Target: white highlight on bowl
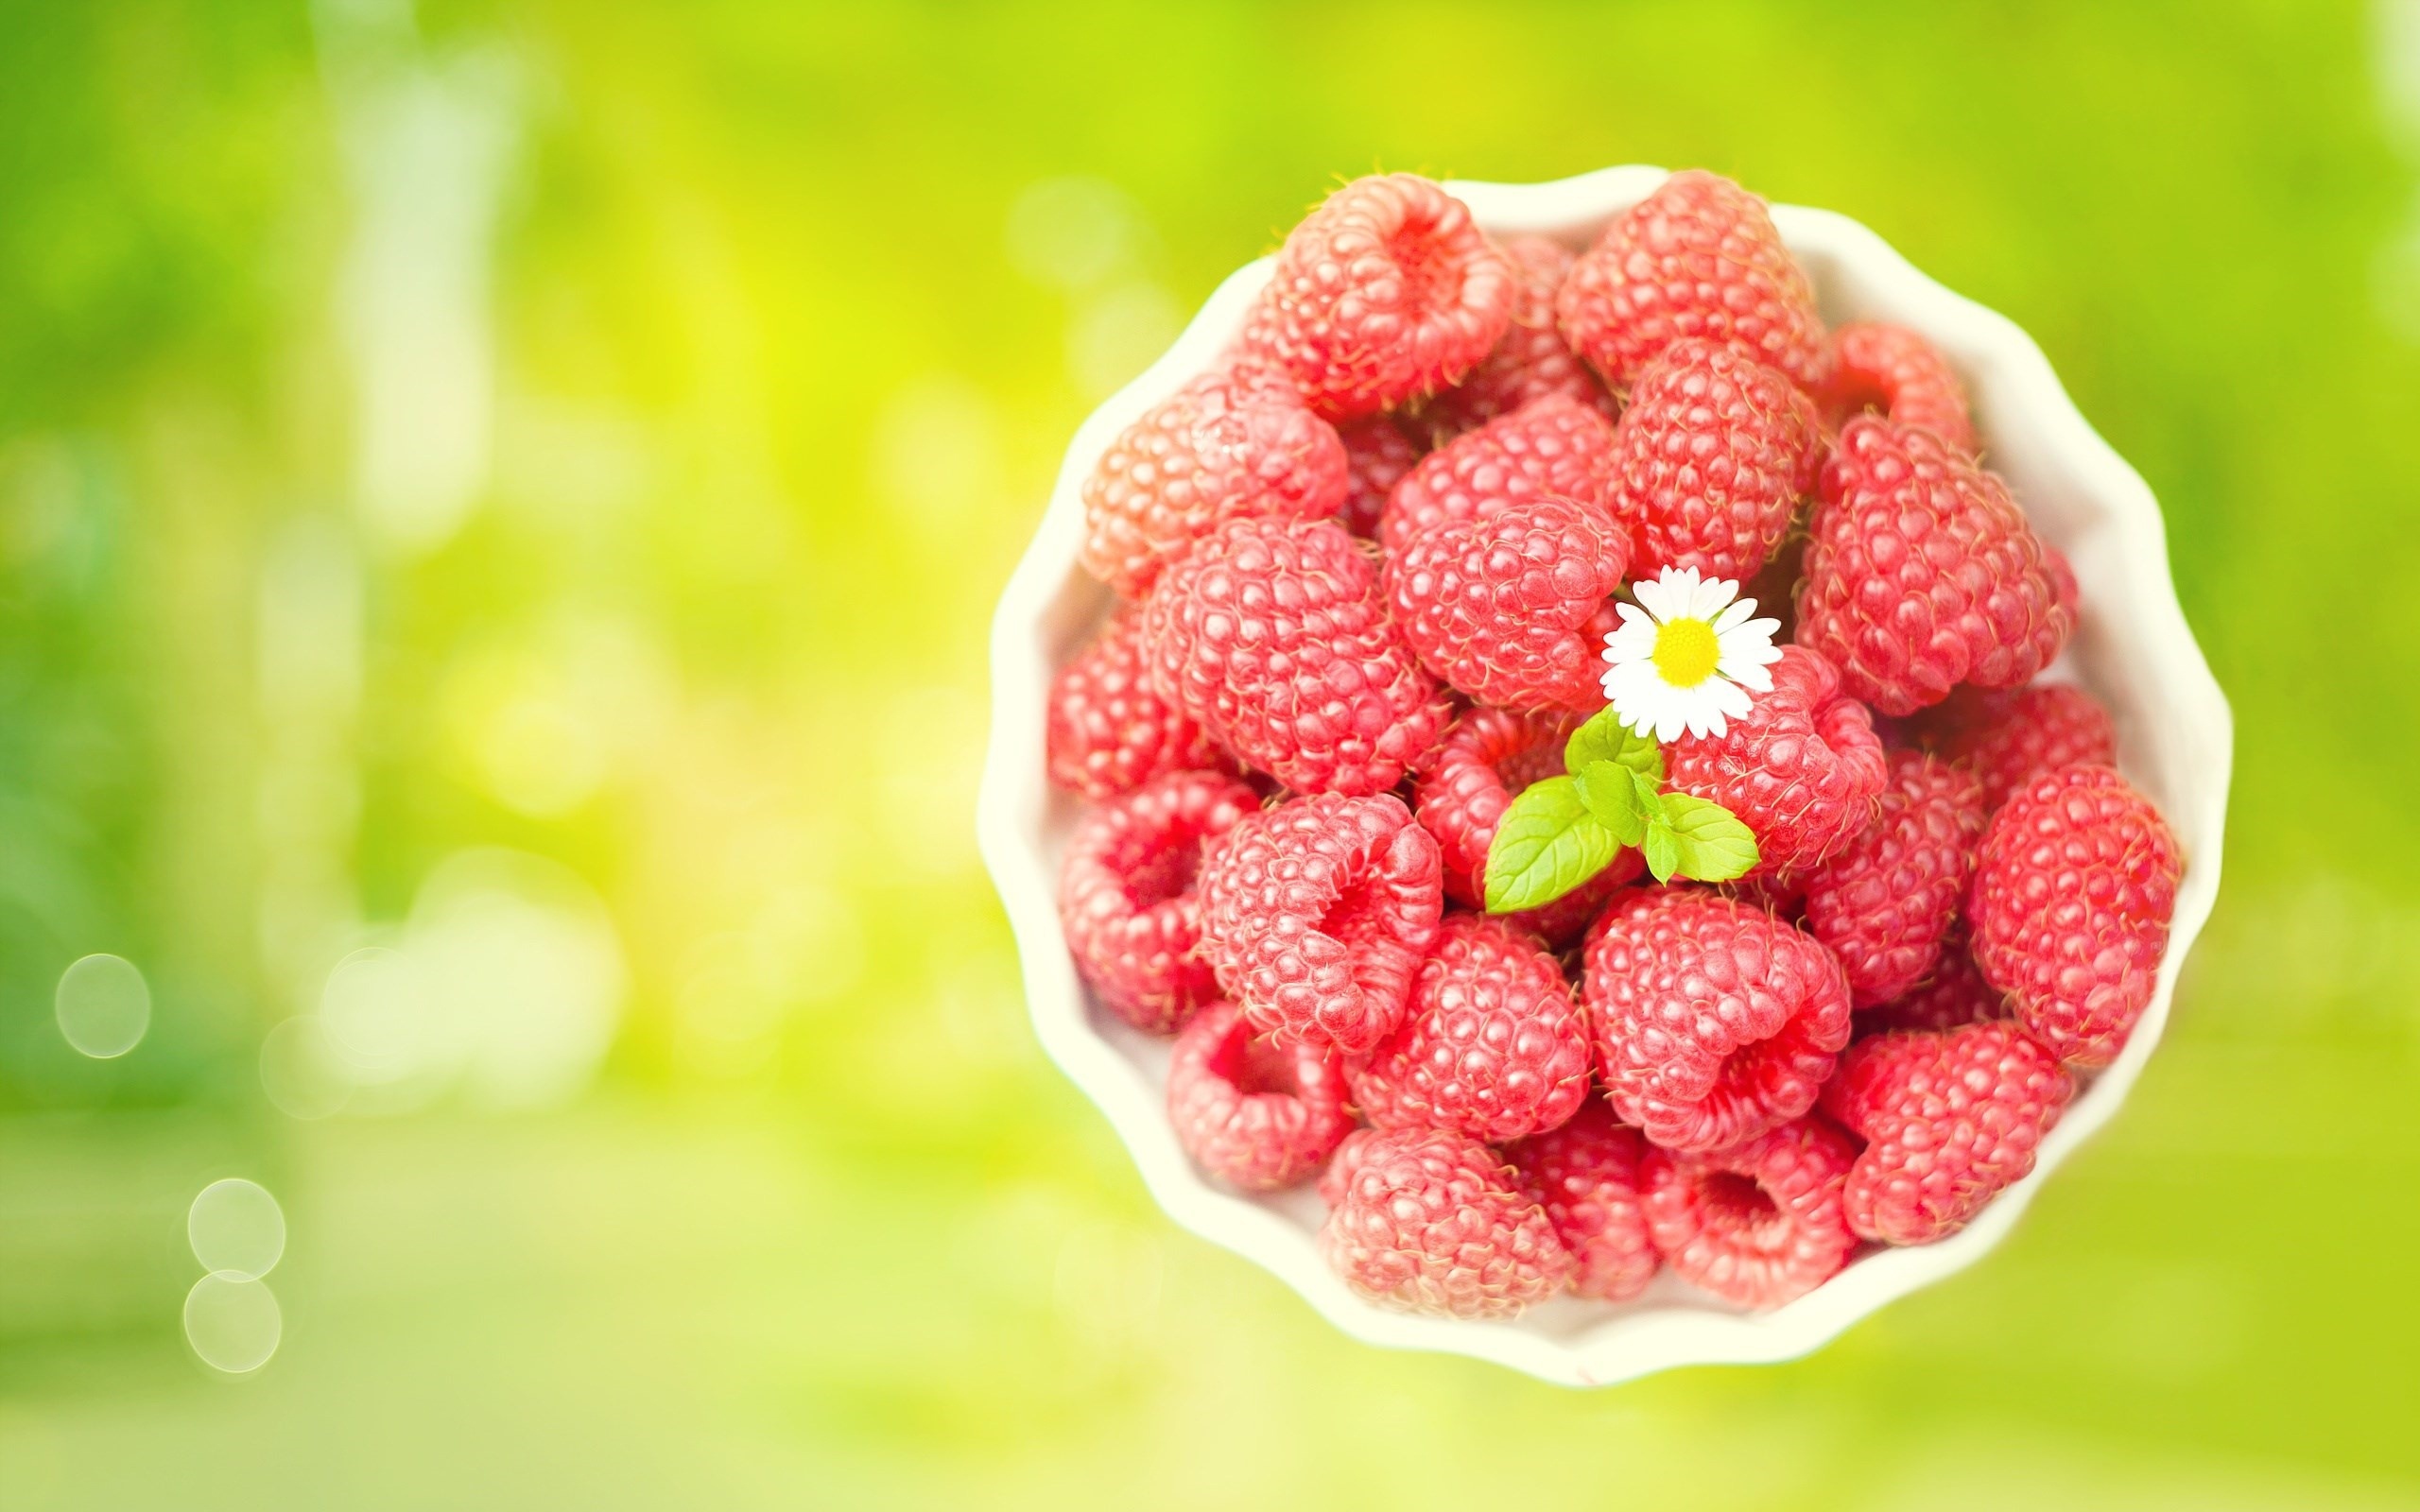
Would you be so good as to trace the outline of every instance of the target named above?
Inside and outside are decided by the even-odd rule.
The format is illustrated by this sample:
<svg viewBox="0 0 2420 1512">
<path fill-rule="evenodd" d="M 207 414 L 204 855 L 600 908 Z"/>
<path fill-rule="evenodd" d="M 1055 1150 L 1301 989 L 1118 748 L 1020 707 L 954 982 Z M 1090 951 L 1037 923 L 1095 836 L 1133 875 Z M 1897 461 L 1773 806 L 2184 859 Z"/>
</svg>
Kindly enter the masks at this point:
<svg viewBox="0 0 2420 1512">
<path fill-rule="evenodd" d="M 152 1005 L 149 988 L 142 971 L 131 962 L 115 954 L 96 954 L 74 961 L 61 974 L 55 990 L 55 1015 L 61 1033 L 71 1046 L 83 1055 L 101 1059 L 119 1057 L 135 1048 L 145 1037 L 151 1020 Z"/>
<path fill-rule="evenodd" d="M 228 1272 L 213 1272 L 199 1280 L 187 1295 L 182 1311 L 184 1332 L 197 1356 L 213 1368 L 231 1375 L 244 1375 L 257 1370 L 274 1355 L 282 1337 L 283 1316 L 274 1295 L 263 1280 Z"/>
<path fill-rule="evenodd" d="M 287 1236 L 283 1212 L 274 1196 L 262 1185 L 243 1177 L 230 1177 L 212 1182 L 197 1194 L 188 1210 L 187 1235 L 193 1253 L 205 1270 L 248 1280 L 265 1277 L 281 1260 Z"/>
<path fill-rule="evenodd" d="M 1002 597 L 993 625 L 993 727 L 981 790 L 978 838 L 1018 938 L 1028 1007 L 1045 1049 L 1113 1123 L 1154 1196 L 1177 1223 L 1265 1266 L 1346 1333 L 1373 1344 L 1469 1354 L 1568 1385 L 1608 1384 L 1681 1365 L 1780 1361 L 1809 1351 L 1892 1300 L 1965 1267 L 1996 1245 L 2065 1159 L 2117 1111 L 2161 1036 L 2182 964 L 2217 894 L 2232 742 L 2230 713 L 2177 606 L 2158 506 L 2143 482 L 2078 413 L 2038 348 L 2014 323 L 1932 282 L 1867 229 L 1830 212 L 1779 204 L 1773 220 L 1815 284 L 1826 320 L 1890 319 L 1925 332 L 1967 381 L 1989 453 L 2038 529 L 2071 558 L 2088 610 L 2067 656 L 2078 679 L 2110 706 L 2118 727 L 2121 765 L 2169 818 L 2189 857 L 2156 994 L 2118 1060 L 2099 1076 L 2043 1143 L 2035 1173 L 1999 1196 L 1964 1230 L 1934 1245 L 1872 1253 L 1798 1301 L 1762 1314 L 1740 1314 L 1666 1277 L 1640 1301 L 1618 1309 L 1562 1297 L 1508 1323 L 1478 1323 L 1386 1313 L 1354 1297 L 1318 1258 L 1314 1241 L 1322 1206 L 1308 1191 L 1254 1201 L 1211 1186 L 1178 1148 L 1163 1111 L 1167 1044 L 1130 1031 L 1090 1004 L 1070 964 L 1055 908 L 1057 862 L 1077 808 L 1043 777 L 1043 709 L 1048 678 L 1098 624 L 1109 593 L 1080 572 L 1082 481 L 1112 438 L 1146 409 L 1207 367 L 1231 339 L 1270 273 L 1266 258 L 1233 274 L 1153 368 L 1094 412 L 1071 441 L 1047 511 Z M 1540 185 L 1447 184 L 1493 234 L 1547 234 L 1578 248 L 1665 180 L 1663 170 L 1632 165 Z"/>
</svg>

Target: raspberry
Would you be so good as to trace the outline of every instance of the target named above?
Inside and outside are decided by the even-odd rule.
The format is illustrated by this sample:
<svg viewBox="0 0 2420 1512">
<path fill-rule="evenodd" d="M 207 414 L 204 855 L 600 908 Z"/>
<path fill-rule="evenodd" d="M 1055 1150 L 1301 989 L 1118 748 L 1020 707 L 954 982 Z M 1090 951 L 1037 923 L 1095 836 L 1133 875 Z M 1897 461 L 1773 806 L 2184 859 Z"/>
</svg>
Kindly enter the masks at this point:
<svg viewBox="0 0 2420 1512">
<path fill-rule="evenodd" d="M 1819 865 L 1847 844 L 1868 824 L 1886 778 L 1884 752 L 1864 707 L 1841 693 L 1841 675 L 1826 658 L 1803 646 L 1789 645 L 1771 667 L 1773 689 L 1753 696 L 1749 713 L 1730 721 L 1721 736 L 1683 736 L 1664 746 L 1670 787 L 1724 805 L 1754 833 L 1761 854 L 1755 876 L 1779 876 Z"/>
<path fill-rule="evenodd" d="M 1542 1206 L 1555 1230 L 1577 1258 L 1579 1267 L 1571 1287 L 1578 1295 L 1617 1302 L 1638 1295 L 1651 1280 L 1660 1264 L 1641 1203 L 1639 1167 L 1647 1146 L 1637 1130 L 1619 1124 L 1602 1099 L 1589 1099 L 1566 1124 L 1507 1147 L 1504 1153 L 1518 1174 L 1523 1193 Z"/>
<path fill-rule="evenodd" d="M 1488 356 L 1457 387 L 1440 394 L 1426 406 L 1423 417 L 1449 435 L 1471 430 L 1549 393 L 1564 393 L 1596 408 L 1610 421 L 1617 413 L 1615 402 L 1597 377 L 1564 342 L 1555 323 L 1555 297 L 1575 258 L 1552 239 L 1523 235 L 1503 241 L 1500 249 L 1515 276 L 1515 295 L 1510 325 Z"/>
<path fill-rule="evenodd" d="M 1659 1146 L 1703 1152 L 1750 1138 L 1807 1111 L 1850 1034 L 1848 987 L 1838 963 L 1815 940 L 1756 909 L 1708 890 L 1664 887 L 1633 889 L 1616 898 L 1591 931 L 1584 954 L 1584 990 L 1599 1069 L 1615 1110 Z"/>
<path fill-rule="evenodd" d="M 2069 1065 L 2092 1069 L 2113 1060 L 2152 995 L 2183 868 L 2176 839 L 2153 806 L 2109 766 L 2083 763 L 2041 775 L 2015 792 L 1993 817 L 1982 840 L 1967 905 L 1974 957 L 1987 982 L 2009 995 L 2026 1030 Z"/>
<path fill-rule="evenodd" d="M 1424 448 L 1393 418 L 1381 415 L 1346 422 L 1338 429 L 1348 458 L 1348 488 L 1337 519 L 1357 537 L 1374 540 L 1382 511 L 1394 487 L 1425 455 Z"/>
<path fill-rule="evenodd" d="M 1927 1244 L 1962 1228 L 1994 1196 L 2032 1169 L 2038 1145 L 2072 1096 L 2073 1083 L 2049 1052 L 2007 1022 L 1993 1022 L 1941 1032 L 1899 1031 L 1871 1037 L 1852 1045 L 1823 1099 L 1824 1110 L 1868 1143 L 1849 1172 L 1843 1203 L 1850 1228 L 1861 1237 L 1900 1245 Z"/>
<path fill-rule="evenodd" d="M 1163 699 L 1151 687 L 1140 637 L 1140 615 L 1123 610 L 1109 620 L 1094 642 L 1055 675 L 1049 691 L 1046 722 L 1047 768 L 1050 781 L 1097 800 L 1132 791 L 1147 780 L 1167 772 L 1228 766 L 1229 760 L 1199 724 Z"/>
<path fill-rule="evenodd" d="M 1201 950 L 1230 997 L 1238 1002 L 1255 1030 L 1360 1053 L 1371 1049 L 1401 1021 L 1413 974 L 1437 934 L 1442 906 L 1437 844 L 1392 794 L 1358 799 L 1326 793 L 1294 799 L 1237 822 L 1203 857 L 1200 885 Z"/>
<path fill-rule="evenodd" d="M 1621 586 L 1629 553 L 1626 536 L 1598 508 L 1555 498 L 1539 498 L 1509 506 L 1483 519 L 1447 520 L 1426 530 L 1387 558 L 1380 578 L 1396 625 L 1426 667 L 1459 691 L 1482 703 L 1519 709 L 1549 707 L 1592 710 L 1602 706 L 1602 630 L 1588 633 L 1604 610 L 1606 596 Z"/>
<path fill-rule="evenodd" d="M 2026 683 L 2056 656 L 2074 624 L 2041 546 L 2000 479 L 1927 431 L 1866 414 L 1848 421 L 1822 475 L 1798 604 L 1797 639 L 1839 662 L 1849 693 L 1888 714 L 1905 715 L 1940 701 L 1961 681 L 1990 688 Z"/>
<path fill-rule="evenodd" d="M 1589 1040 L 1559 964 L 1531 936 L 1501 919 L 1460 913 L 1447 918 L 1414 977 L 1402 1023 L 1367 1057 L 1347 1066 L 1354 1103 L 1374 1127 L 1445 1127 L 1492 1143 L 1521 1138 L 1563 1124 L 1578 1108 L 1589 1090 Z"/>
<path fill-rule="evenodd" d="M 1081 564 L 1123 596 L 1139 596 L 1161 569 L 1223 521 L 1242 516 L 1309 518 L 1332 515 L 1347 497 L 1348 463 L 1343 444 L 1331 426 L 1311 412 L 1281 378 L 1248 366 L 1203 374 L 1146 413 L 1113 440 L 1083 487 L 1088 531 Z"/>
<path fill-rule="evenodd" d="M 1201 920 L 1196 877 L 1206 841 L 1222 833 L 1259 807 L 1256 796 L 1242 782 L 1217 772 L 1180 772 L 1157 777 L 1132 794 L 1113 799 L 1083 814 L 1072 832 L 1063 863 L 1060 903 L 1065 937 L 1080 971 L 1112 1011 L 1135 1027 L 1155 1033 L 1169 1033 L 1216 990 L 1211 971 L 1196 954 Z"/>
<path fill-rule="evenodd" d="M 1466 713 L 1448 731 L 1432 765 L 1415 781 L 1414 802 L 1419 822 L 1440 842 L 1445 896 L 1471 908 L 1483 907 L 1485 865 L 1499 822 L 1513 797 L 1535 781 L 1564 771 L 1563 750 L 1579 717 L 1569 713 L 1519 714 L 1481 706 Z M 1504 917 L 1560 947 L 1586 929 L 1612 893 L 1645 870 L 1639 852 L 1625 848 L 1606 869 L 1570 893 L 1539 907 Z"/>
<path fill-rule="evenodd" d="M 1614 426 L 1599 411 L 1582 402 L 1557 392 L 1460 437 L 1428 455 L 1398 483 L 1379 524 L 1379 541 L 1391 552 L 1403 550 L 1419 534 L 1445 521 L 1482 519 L 1509 506 L 1550 495 L 1604 510 L 1613 480 Z"/>
<path fill-rule="evenodd" d="M 1983 980 L 1973 962 L 1962 922 L 1954 921 L 1942 941 L 1940 956 L 1928 979 L 1904 991 L 1893 1001 L 1854 1015 L 1858 1033 L 1894 1029 L 1945 1029 L 2010 1016 L 2004 996 Z"/>
<path fill-rule="evenodd" d="M 1667 567 L 1695 567 L 1705 576 L 1739 581 L 1754 574 L 1788 532 L 1801 499 L 1812 493 L 1822 455 L 1815 406 L 1786 376 L 1724 344 L 1695 338 L 1671 342 L 1641 367 L 1617 428 L 1613 511 L 1634 531 L 1638 553 L 1632 576 L 1650 576 Z"/>
<path fill-rule="evenodd" d="M 1488 1145 L 1449 1130 L 1364 1130 L 1349 1135 L 1322 1188 L 1334 1204 L 1319 1238 L 1322 1254 L 1350 1288 L 1370 1301 L 1406 1311 L 1475 1318 L 1508 1318 L 1565 1287 L 1578 1264 L 1540 1205 L 1519 1191 L 1512 1173 Z"/>
<path fill-rule="evenodd" d="M 1430 180 L 1408 173 L 1361 178 L 1338 190 L 1290 232 L 1276 256 L 1271 280 L 1247 318 L 1243 348 L 1288 375 L 1315 411 L 1333 421 L 1354 418 L 1414 401 L 1458 381 L 1490 352 L 1510 322 L 1514 293 L 1512 269 L 1472 222 L 1466 208 Z"/>
<path fill-rule="evenodd" d="M 1826 357 L 1824 331 L 1808 281 L 1783 244 L 1762 200 L 1720 175 L 1693 170 L 1674 174 L 1651 195 L 1616 218 L 1569 272 L 1557 297 L 1558 320 L 1566 341 L 1616 388 L 1628 387 L 1647 360 L 1675 340 L 1695 335 L 1724 342 L 1808 387 L 1821 380 Z"/>
<path fill-rule="evenodd" d="M 1334 523 L 1238 519 L 1222 525 L 1163 575 L 1145 602 L 1143 637 L 1153 660 L 1154 685 L 1239 755 L 1297 791 L 1368 794 L 1389 790 L 1435 745 L 1451 713 L 1387 616 L 1373 563 L 1354 539 Z"/>
<path fill-rule="evenodd" d="M 1962 690 L 1940 707 L 1943 732 L 1933 745 L 1937 751 L 1972 768 L 1981 782 L 1987 808 L 1996 810 L 2014 791 L 2042 773 L 2075 763 L 2115 764 L 2117 752 L 2114 726 L 2109 713 L 2085 692 L 2070 685 L 2036 683 L 2015 691 Z"/>
<path fill-rule="evenodd" d="M 1205 1171 L 1245 1191 L 1273 1191 L 1296 1185 L 1315 1172 L 1354 1127 L 1340 1060 L 1325 1048 L 1304 1043 L 1283 1046 L 1251 1034 L 1240 1009 L 1229 1002 L 1213 1002 L 1192 1017 L 1174 1046 L 1167 1076 L 1167 1111 L 1181 1144 Z"/>
<path fill-rule="evenodd" d="M 1931 974 L 1962 899 L 1986 816 L 1979 785 L 1970 774 L 1918 752 L 1899 751 L 1889 756 L 1889 776 L 1874 820 L 1847 847 L 1808 878 L 1805 898 L 1805 928 L 1838 958 L 1851 987 L 1853 1007 L 1868 1007 L 1893 1000 Z"/>
<path fill-rule="evenodd" d="M 1928 429 L 1949 447 L 1971 455 L 1978 448 L 1963 387 L 1948 364 L 1924 336 L 1904 327 L 1877 322 L 1857 322 L 1841 327 L 1833 334 L 1834 370 L 1824 394 L 1827 414 L 1836 426 L 1853 414 L 1875 406 L 1896 422 Z"/>
<path fill-rule="evenodd" d="M 1848 1137 L 1820 1118 L 1798 1119 L 1727 1150 L 1688 1156 L 1650 1147 L 1641 1160 L 1643 1204 L 1654 1243 L 1673 1271 L 1683 1279 L 1737 1306 L 1758 1310 L 1776 1307 L 1806 1293 L 1841 1270 L 1858 1243 L 1843 1211 L 1843 1189 L 1857 1150 Z"/>
</svg>

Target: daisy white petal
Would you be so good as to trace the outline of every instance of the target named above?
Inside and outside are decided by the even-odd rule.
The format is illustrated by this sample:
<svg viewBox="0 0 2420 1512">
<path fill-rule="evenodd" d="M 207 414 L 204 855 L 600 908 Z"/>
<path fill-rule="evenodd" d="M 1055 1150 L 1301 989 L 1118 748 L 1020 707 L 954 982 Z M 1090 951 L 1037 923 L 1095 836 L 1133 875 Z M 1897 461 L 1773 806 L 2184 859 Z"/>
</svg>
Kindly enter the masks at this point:
<svg viewBox="0 0 2420 1512">
<path fill-rule="evenodd" d="M 1754 613 L 1757 601 L 1752 598 L 1742 598 L 1735 600 L 1711 620 L 1711 626 L 1719 636 L 1747 621 L 1748 617 Z"/>
<path fill-rule="evenodd" d="M 1720 578 L 1703 578 L 1692 593 L 1690 612 L 1700 618 L 1711 621 L 1737 595 L 1737 585 L 1731 580 Z"/>
<path fill-rule="evenodd" d="M 1668 568 L 1657 578 L 1638 580 L 1633 584 L 1633 593 L 1639 609 L 1652 621 L 1658 623 L 1685 611 L 1687 600 L 1685 591 L 1678 590 L 1675 583 L 1676 570 Z"/>
</svg>

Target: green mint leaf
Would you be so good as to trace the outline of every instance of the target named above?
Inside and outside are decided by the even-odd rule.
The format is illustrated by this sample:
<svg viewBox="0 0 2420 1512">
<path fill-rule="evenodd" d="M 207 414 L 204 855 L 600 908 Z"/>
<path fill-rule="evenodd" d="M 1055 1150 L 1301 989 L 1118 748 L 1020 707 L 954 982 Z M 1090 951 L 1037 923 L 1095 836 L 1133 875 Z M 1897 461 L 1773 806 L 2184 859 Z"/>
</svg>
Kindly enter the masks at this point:
<svg viewBox="0 0 2420 1512">
<path fill-rule="evenodd" d="M 1665 818 L 1672 838 L 1679 874 L 1698 880 L 1715 882 L 1733 880 L 1745 874 L 1758 863 L 1759 851 L 1754 831 L 1719 803 L 1674 792 L 1664 796 Z"/>
<path fill-rule="evenodd" d="M 1504 814 L 1489 851 L 1484 879 L 1485 905 L 1489 913 L 1510 913 L 1534 907 L 1564 895 L 1605 868 L 1620 849 L 1615 834 L 1592 816 L 1573 778 L 1558 777 L 1537 782 L 1518 795 Z"/>
<path fill-rule="evenodd" d="M 1637 774 L 1628 767 L 1604 760 L 1590 761 L 1572 780 L 1590 815 L 1615 835 L 1620 845 L 1638 846 L 1647 828 L 1649 813 L 1637 784 Z"/>
<path fill-rule="evenodd" d="M 1651 776 L 1645 772 L 1633 772 L 1633 782 L 1639 810 L 1651 824 L 1665 816 L 1665 799 L 1660 790 L 1662 778 L 1660 772 Z M 1639 841 L 1627 842 L 1635 845 Z"/>
<path fill-rule="evenodd" d="M 1666 774 L 1659 746 L 1651 736 L 1635 732 L 1623 726 L 1611 706 L 1598 713 L 1575 730 L 1565 745 L 1566 770 L 1575 775 L 1584 771 L 1590 762 L 1606 761 L 1650 776 L 1659 787 Z"/>
<path fill-rule="evenodd" d="M 1650 821 L 1642 842 L 1641 849 L 1650 869 L 1659 884 L 1668 882 L 1679 868 L 1679 843 L 1669 823 L 1659 816 Z"/>
</svg>

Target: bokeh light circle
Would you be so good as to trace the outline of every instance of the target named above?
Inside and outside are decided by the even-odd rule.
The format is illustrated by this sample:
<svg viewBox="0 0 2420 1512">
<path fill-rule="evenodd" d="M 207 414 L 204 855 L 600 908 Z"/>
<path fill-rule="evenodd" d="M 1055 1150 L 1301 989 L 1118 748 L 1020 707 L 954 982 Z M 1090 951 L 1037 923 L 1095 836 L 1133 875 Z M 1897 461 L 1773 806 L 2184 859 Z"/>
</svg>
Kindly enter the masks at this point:
<svg viewBox="0 0 2420 1512">
<path fill-rule="evenodd" d="M 136 1047 L 147 1032 L 152 1009 L 150 991 L 142 972 L 132 962 L 115 954 L 96 954 L 74 961 L 61 974 L 55 992 L 55 1012 L 60 1032 L 72 1047 L 87 1057 L 104 1059 L 121 1057 Z"/>
<path fill-rule="evenodd" d="M 282 1210 L 271 1193 L 254 1181 L 230 1177 L 212 1182 L 196 1196 L 188 1211 L 188 1239 L 195 1256 L 206 1270 L 249 1280 L 268 1275 L 283 1255 L 286 1234 Z"/>
<path fill-rule="evenodd" d="M 198 1280 L 186 1297 L 183 1309 L 184 1332 L 197 1356 L 213 1368 L 231 1375 L 246 1375 L 262 1367 L 276 1351 L 282 1336 L 283 1315 L 273 1294 L 264 1280 L 215 1271 Z"/>
</svg>

